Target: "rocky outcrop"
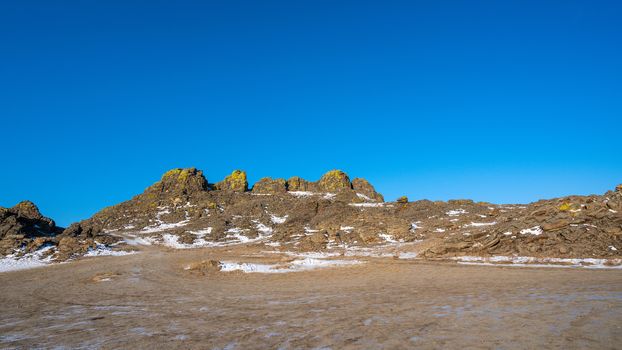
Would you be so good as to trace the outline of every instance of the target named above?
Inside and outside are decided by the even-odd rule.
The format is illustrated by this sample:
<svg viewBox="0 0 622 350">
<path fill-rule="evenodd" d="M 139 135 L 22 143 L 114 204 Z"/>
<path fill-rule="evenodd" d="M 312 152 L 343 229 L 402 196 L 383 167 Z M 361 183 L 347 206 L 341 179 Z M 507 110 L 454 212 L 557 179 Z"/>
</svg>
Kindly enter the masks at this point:
<svg viewBox="0 0 622 350">
<path fill-rule="evenodd" d="M 246 172 L 239 170 L 234 170 L 231 175 L 226 176 L 224 180 L 218 183 L 214 187 L 215 189 L 223 191 L 240 192 L 246 192 L 248 189 L 248 184 Z"/>
<path fill-rule="evenodd" d="M 312 192 L 317 191 L 317 187 L 315 183 L 311 182 L 308 181 L 300 177 L 296 176 L 292 177 L 287 180 L 287 187 L 288 191 L 303 191 L 305 192 L 310 191 Z"/>
<path fill-rule="evenodd" d="M 265 177 L 261 179 L 253 186 L 252 191 L 253 193 L 262 194 L 270 194 L 283 193 L 287 192 L 287 182 L 283 179 L 273 179 L 269 177 Z"/>
<path fill-rule="evenodd" d="M 168 171 L 162 176 L 161 180 L 157 182 L 146 190 L 148 192 L 158 194 L 175 194 L 186 195 L 197 192 L 206 191 L 208 188 L 208 184 L 207 180 L 204 176 L 202 171 L 194 168 L 187 168 L 185 169 L 177 168 Z"/>
<path fill-rule="evenodd" d="M 352 185 L 348 176 L 346 173 L 340 170 L 331 170 L 325 174 L 321 177 L 317 184 L 320 191 L 327 192 L 337 192 L 343 190 L 347 190 L 352 189 Z"/>
<path fill-rule="evenodd" d="M 24 201 L 11 208 L 4 208 L 0 207 L 0 255 L 8 255 L 22 248 L 37 249 L 45 244 L 53 241 L 53 237 L 64 230 L 56 226 L 53 220 L 43 216 L 35 204 L 29 201 Z"/>
<path fill-rule="evenodd" d="M 384 202 L 384 198 L 380 193 L 376 192 L 375 188 L 366 180 L 362 178 L 355 178 L 352 182 L 352 187 L 355 192 L 364 196 L 374 201 L 379 202 Z"/>
</svg>

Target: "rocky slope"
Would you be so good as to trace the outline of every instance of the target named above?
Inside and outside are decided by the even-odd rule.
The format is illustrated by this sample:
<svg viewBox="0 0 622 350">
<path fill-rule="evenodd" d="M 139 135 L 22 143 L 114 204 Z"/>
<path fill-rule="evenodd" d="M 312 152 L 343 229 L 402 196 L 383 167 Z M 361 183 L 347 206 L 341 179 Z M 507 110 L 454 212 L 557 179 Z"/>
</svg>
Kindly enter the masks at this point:
<svg viewBox="0 0 622 350">
<path fill-rule="evenodd" d="M 80 224 L 75 224 L 66 229 L 56 226 L 54 221 L 42 215 L 36 205 L 29 201 L 24 201 L 11 208 L 0 208 L 0 255 L 12 255 L 18 257 L 43 251 L 39 257 L 43 259 L 48 258 L 63 261 L 76 256 L 81 256 L 92 250 L 97 249 L 99 244 L 105 246 L 119 242 L 120 238 L 89 229 L 83 229 Z"/>
<path fill-rule="evenodd" d="M 342 251 L 355 247 L 372 247 L 416 243 L 420 257 L 435 258 L 470 255 L 487 256 L 493 255 L 574 258 L 620 258 L 622 246 L 622 186 L 603 195 L 575 196 L 540 201 L 526 205 L 499 205 L 462 200 L 435 202 L 425 200 L 410 202 L 404 197 L 395 202 L 386 202 L 365 179 L 351 179 L 344 172 L 337 170 L 329 171 L 317 181 L 310 181 L 297 177 L 282 179 L 263 178 L 249 189 L 246 173 L 237 170 L 220 182 L 211 185 L 200 170 L 190 168 L 169 170 L 160 180 L 130 200 L 102 210 L 91 218 L 75 224 L 64 230 L 58 228 L 37 213 L 27 217 L 17 208 L 3 209 L 0 230 L 2 255 L 19 248 L 26 252 L 48 243 L 57 247 L 57 260 L 79 255 L 100 244 L 111 246 L 121 239 L 129 245 L 158 243 L 180 248 L 224 246 L 238 244 L 260 244 L 287 251 Z M 43 220 L 44 224 L 29 220 Z"/>
</svg>

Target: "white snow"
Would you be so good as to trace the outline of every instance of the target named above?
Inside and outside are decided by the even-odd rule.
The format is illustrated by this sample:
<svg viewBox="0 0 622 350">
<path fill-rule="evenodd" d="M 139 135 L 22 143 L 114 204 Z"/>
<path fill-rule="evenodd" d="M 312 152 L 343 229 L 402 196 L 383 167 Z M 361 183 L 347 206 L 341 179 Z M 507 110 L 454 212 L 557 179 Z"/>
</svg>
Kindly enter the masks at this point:
<svg viewBox="0 0 622 350">
<path fill-rule="evenodd" d="M 446 230 L 441 228 L 437 228 L 433 231 L 436 232 L 441 233 L 446 231 Z"/>
<path fill-rule="evenodd" d="M 416 258 L 418 254 L 415 252 L 401 252 L 398 254 L 398 258 L 401 259 L 414 259 Z"/>
<path fill-rule="evenodd" d="M 349 203 L 350 206 L 359 207 L 382 207 L 386 204 L 384 203 Z"/>
<path fill-rule="evenodd" d="M 449 210 L 449 211 L 445 213 L 450 216 L 456 216 L 467 213 L 466 210 L 460 208 L 460 209 L 453 210 Z"/>
<path fill-rule="evenodd" d="M 125 237 L 124 240 L 128 245 L 136 246 L 143 245 L 148 246 L 158 242 L 157 241 L 157 240 L 151 237 L 143 237 L 133 236 L 133 235 L 129 237 Z"/>
<path fill-rule="evenodd" d="M 42 258 L 42 255 L 55 248 L 52 246 L 48 246 L 38 250 L 33 253 L 26 254 L 20 257 L 17 257 L 17 254 L 13 254 L 5 256 L 4 258 L 0 258 L 0 272 L 14 271 L 19 270 L 35 268 L 45 266 L 51 262 L 51 255 L 45 258 L 46 259 Z"/>
<path fill-rule="evenodd" d="M 578 268 L 601 269 L 622 269 L 622 259 L 613 259 L 609 260 L 605 259 L 583 258 L 543 258 L 519 256 L 496 256 L 488 257 L 468 256 L 452 257 L 451 259 L 456 261 L 460 264 L 473 264 L 491 266 L 535 267 L 555 267 Z"/>
<path fill-rule="evenodd" d="M 411 230 L 413 231 L 419 228 L 421 227 L 417 225 L 422 223 L 420 222 L 422 221 L 417 221 L 412 223 L 411 224 Z"/>
<path fill-rule="evenodd" d="M 369 197 L 365 195 L 360 193 L 356 193 L 356 194 L 358 197 L 367 201 L 371 201 L 373 200 Z"/>
<path fill-rule="evenodd" d="M 495 220 L 494 222 L 484 223 L 480 223 L 472 222 L 469 224 L 465 225 L 465 227 L 476 227 L 487 226 L 496 225 L 497 223 Z"/>
<path fill-rule="evenodd" d="M 122 256 L 127 255 L 134 254 L 137 252 L 127 251 L 116 251 L 111 249 L 111 248 L 99 243 L 95 242 L 96 244 L 96 248 L 90 248 L 84 256 L 86 257 L 103 256 Z"/>
<path fill-rule="evenodd" d="M 335 198 L 336 196 L 336 194 L 334 193 L 325 193 L 323 197 L 324 199 L 331 200 Z"/>
<path fill-rule="evenodd" d="M 349 226 L 341 226 L 340 229 L 341 230 L 349 232 L 355 229 L 353 228 L 355 227 Z"/>
<path fill-rule="evenodd" d="M 397 243 L 398 241 L 394 239 L 392 235 L 387 234 L 383 233 L 377 235 L 383 239 L 387 242 L 392 243 Z"/>
<path fill-rule="evenodd" d="M 288 193 L 296 197 L 308 197 L 313 195 L 314 194 L 313 192 L 305 191 L 289 191 Z"/>
<path fill-rule="evenodd" d="M 617 251 L 618 249 L 614 246 L 609 246 L 608 248 L 613 251 Z"/>
<path fill-rule="evenodd" d="M 275 224 L 281 224 L 285 222 L 288 217 L 288 215 L 286 215 L 282 217 L 277 216 L 273 214 L 270 215 L 271 221 Z"/>
<path fill-rule="evenodd" d="M 512 235 L 512 232 L 510 231 L 506 232 L 505 232 L 502 234 L 508 236 Z"/>
<path fill-rule="evenodd" d="M 539 226 L 534 226 L 534 227 L 526 229 L 521 230 L 520 233 L 521 234 L 529 234 L 536 235 L 541 235 L 543 232 L 542 228 Z"/>
<path fill-rule="evenodd" d="M 361 264 L 363 262 L 356 260 L 327 260 L 311 258 L 300 259 L 294 260 L 287 264 L 268 264 L 246 263 L 231 262 L 225 261 L 221 262 L 221 271 L 235 271 L 239 270 L 245 273 L 281 273 L 305 271 L 314 269 Z"/>
</svg>

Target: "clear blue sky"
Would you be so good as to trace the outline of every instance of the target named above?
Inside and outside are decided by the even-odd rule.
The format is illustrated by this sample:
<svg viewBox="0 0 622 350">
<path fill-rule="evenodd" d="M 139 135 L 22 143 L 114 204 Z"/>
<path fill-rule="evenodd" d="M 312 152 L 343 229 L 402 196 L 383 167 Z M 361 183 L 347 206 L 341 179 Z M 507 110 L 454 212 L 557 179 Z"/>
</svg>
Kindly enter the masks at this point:
<svg viewBox="0 0 622 350">
<path fill-rule="evenodd" d="M 0 206 L 10 206 L 26 198 L 38 203 L 44 213 L 64 226 L 141 192 L 169 168 L 194 166 L 204 170 L 211 183 L 219 180 L 235 168 L 245 169 L 252 183 L 262 176 L 285 177 L 298 175 L 315 181 L 325 171 L 340 167 L 354 177 L 367 177 L 390 201 L 403 194 L 413 199 L 469 198 L 494 202 L 524 202 L 570 194 L 602 193 L 622 182 L 622 5 L 617 1 L 319 1 L 19 1 L 0 2 L 0 100 L 1 134 Z"/>
</svg>

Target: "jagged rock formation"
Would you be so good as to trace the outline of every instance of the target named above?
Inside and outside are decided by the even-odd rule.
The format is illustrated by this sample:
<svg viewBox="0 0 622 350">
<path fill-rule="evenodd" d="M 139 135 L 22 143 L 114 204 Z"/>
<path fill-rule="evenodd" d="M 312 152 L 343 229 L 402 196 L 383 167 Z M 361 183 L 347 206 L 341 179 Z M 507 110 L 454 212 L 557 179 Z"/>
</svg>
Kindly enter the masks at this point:
<svg viewBox="0 0 622 350">
<path fill-rule="evenodd" d="M 246 192 L 248 189 L 248 184 L 246 172 L 239 170 L 235 170 L 222 181 L 215 185 L 215 189 L 220 190 L 226 191 L 241 192 Z"/>
<path fill-rule="evenodd" d="M 188 247 L 206 247 L 245 243 L 264 244 L 286 250 L 335 250 L 357 247 L 417 242 L 422 257 L 435 258 L 462 255 L 501 255 L 620 258 L 622 246 L 622 186 L 603 195 L 575 196 L 540 201 L 526 205 L 498 205 L 467 200 L 433 201 L 422 200 L 410 202 L 405 197 L 391 203 L 384 203 L 382 197 L 367 180 L 358 178 L 351 181 L 348 175 L 338 170 L 329 171 L 315 183 L 295 176 L 287 180 L 263 178 L 249 191 L 245 172 L 237 170 L 217 184 L 210 186 L 200 170 L 190 168 L 169 170 L 160 180 L 130 200 L 102 210 L 89 219 L 72 225 L 65 230 L 57 228 L 39 214 L 34 205 L 24 204 L 0 211 L 0 253 L 6 254 L 16 249 L 27 250 L 47 244 L 55 245 L 57 259 L 62 260 L 83 254 L 97 244 L 110 245 L 120 240 L 157 242 Z"/>
<path fill-rule="evenodd" d="M 283 179 L 274 179 L 267 177 L 261 179 L 253 186 L 252 191 L 253 193 L 262 194 L 270 194 L 283 193 L 287 192 L 287 182 Z"/>
<path fill-rule="evenodd" d="M 67 230 L 55 225 L 54 221 L 42 215 L 34 203 L 24 200 L 12 208 L 0 208 L 0 255 L 8 255 L 13 254 L 22 255 L 32 253 L 44 247 L 54 248 L 46 251 L 46 256 L 51 255 L 58 260 L 64 260 L 87 253 L 89 249 L 95 248 L 98 244 L 109 244 L 119 241 L 119 237 L 114 237 L 104 234 L 98 229 L 83 229 L 79 223 L 71 225 Z"/>
</svg>

